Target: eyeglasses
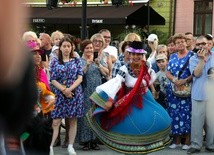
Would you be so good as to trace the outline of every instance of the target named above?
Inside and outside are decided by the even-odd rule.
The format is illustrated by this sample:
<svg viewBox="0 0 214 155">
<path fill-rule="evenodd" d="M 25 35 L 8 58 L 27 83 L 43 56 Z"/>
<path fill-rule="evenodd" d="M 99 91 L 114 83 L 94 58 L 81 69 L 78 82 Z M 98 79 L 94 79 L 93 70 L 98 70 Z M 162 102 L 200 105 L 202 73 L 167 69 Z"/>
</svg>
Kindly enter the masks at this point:
<svg viewBox="0 0 214 155">
<path fill-rule="evenodd" d="M 148 42 L 148 44 L 154 44 L 154 42 Z"/>
<path fill-rule="evenodd" d="M 93 40 L 93 43 L 103 43 L 103 41 L 101 40 L 95 40 L 97 39 Z"/>
<path fill-rule="evenodd" d="M 205 42 L 201 42 L 203 43 L 196 43 L 196 46 L 200 46 L 201 45 L 205 46 L 207 43 Z"/>
</svg>

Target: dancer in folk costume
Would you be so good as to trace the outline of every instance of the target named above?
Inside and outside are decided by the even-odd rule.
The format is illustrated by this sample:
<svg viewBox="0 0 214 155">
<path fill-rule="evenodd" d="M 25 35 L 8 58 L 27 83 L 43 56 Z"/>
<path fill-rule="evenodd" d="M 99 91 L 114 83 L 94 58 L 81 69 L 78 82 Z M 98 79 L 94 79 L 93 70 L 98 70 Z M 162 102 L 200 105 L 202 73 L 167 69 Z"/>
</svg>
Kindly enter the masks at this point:
<svg viewBox="0 0 214 155">
<path fill-rule="evenodd" d="M 47 76 L 44 70 L 41 66 L 42 58 L 41 60 L 41 55 L 42 55 L 44 51 L 40 49 L 38 45 L 37 44 L 32 42 L 31 44 L 36 44 L 32 46 L 35 46 L 32 51 L 35 67 L 36 84 L 37 86 L 39 98 L 38 96 L 38 105 L 36 106 L 37 110 L 38 108 L 41 109 L 43 115 L 50 113 L 54 108 L 55 99 L 55 95 L 51 90 L 49 85 Z"/>
<path fill-rule="evenodd" d="M 162 106 L 155 101 L 148 87 L 153 83 L 156 77 L 155 73 L 144 59 L 146 52 L 143 48 L 143 42 L 133 41 L 128 49 L 130 56 L 130 62 L 122 66 L 115 78 L 113 78 L 107 82 L 97 87 L 95 92 L 89 98 L 95 103 L 92 109 L 87 114 L 87 120 L 90 126 L 104 144 L 113 150 L 127 154 L 144 154 L 162 149 L 169 143 L 170 127 L 171 121 L 169 115 Z"/>
</svg>

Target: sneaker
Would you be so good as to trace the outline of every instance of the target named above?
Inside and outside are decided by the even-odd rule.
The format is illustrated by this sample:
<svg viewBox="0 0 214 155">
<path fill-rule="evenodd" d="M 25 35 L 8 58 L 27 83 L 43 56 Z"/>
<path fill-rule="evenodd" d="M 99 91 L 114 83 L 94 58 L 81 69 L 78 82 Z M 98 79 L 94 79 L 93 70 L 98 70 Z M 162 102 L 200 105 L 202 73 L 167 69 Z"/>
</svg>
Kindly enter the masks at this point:
<svg viewBox="0 0 214 155">
<path fill-rule="evenodd" d="M 189 150 L 188 148 L 187 154 L 199 153 L 201 151 L 198 149 L 194 148 L 190 148 Z"/>
<path fill-rule="evenodd" d="M 53 147 L 51 146 L 50 145 L 50 150 L 49 155 L 54 155 Z"/>
<path fill-rule="evenodd" d="M 182 148 L 183 150 L 187 150 L 191 148 L 190 147 L 189 145 L 183 145 Z"/>
<path fill-rule="evenodd" d="M 69 146 L 68 147 L 68 151 L 69 155 L 76 155 L 76 153 L 73 147 Z"/>
<path fill-rule="evenodd" d="M 169 146 L 170 149 L 174 149 L 178 147 L 181 147 L 183 145 L 179 144 L 174 144 L 174 143 Z"/>
</svg>

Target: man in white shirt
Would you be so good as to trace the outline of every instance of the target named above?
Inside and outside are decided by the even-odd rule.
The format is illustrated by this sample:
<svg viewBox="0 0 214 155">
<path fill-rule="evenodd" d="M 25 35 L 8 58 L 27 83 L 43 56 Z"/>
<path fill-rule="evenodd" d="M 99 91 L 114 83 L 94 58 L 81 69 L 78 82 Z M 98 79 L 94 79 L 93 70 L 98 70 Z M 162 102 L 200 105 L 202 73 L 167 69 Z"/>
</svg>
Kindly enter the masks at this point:
<svg viewBox="0 0 214 155">
<path fill-rule="evenodd" d="M 112 63 L 113 64 L 115 63 L 118 57 L 118 51 L 116 47 L 110 45 L 111 39 L 111 32 L 109 30 L 105 29 L 102 29 L 98 32 L 101 34 L 102 34 L 105 40 L 106 48 L 103 50 L 111 55 Z"/>
</svg>

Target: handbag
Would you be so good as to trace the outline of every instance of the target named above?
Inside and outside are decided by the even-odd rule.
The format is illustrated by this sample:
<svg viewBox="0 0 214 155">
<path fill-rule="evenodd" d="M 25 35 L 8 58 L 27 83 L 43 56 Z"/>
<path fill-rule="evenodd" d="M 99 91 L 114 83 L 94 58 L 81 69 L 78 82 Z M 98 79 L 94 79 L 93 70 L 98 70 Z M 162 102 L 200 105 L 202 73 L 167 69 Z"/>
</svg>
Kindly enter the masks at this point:
<svg viewBox="0 0 214 155">
<path fill-rule="evenodd" d="M 175 96 L 180 97 L 189 97 L 191 96 L 191 92 L 192 82 L 188 82 L 182 85 L 178 86 L 172 83 L 172 91 Z M 179 79 L 181 74 L 182 74 L 184 70 L 187 66 L 189 64 L 189 60 L 190 56 L 188 59 L 181 69 L 178 74 L 178 78 L 176 79 Z M 191 57 L 193 55 L 192 53 Z"/>
<path fill-rule="evenodd" d="M 187 83 L 183 84 L 185 85 L 177 86 L 173 84 L 172 89 L 173 94 L 178 97 L 190 97 L 191 95 L 191 91 L 192 83 L 190 82 Z"/>
</svg>

